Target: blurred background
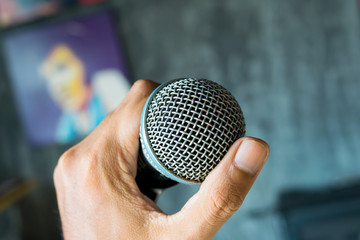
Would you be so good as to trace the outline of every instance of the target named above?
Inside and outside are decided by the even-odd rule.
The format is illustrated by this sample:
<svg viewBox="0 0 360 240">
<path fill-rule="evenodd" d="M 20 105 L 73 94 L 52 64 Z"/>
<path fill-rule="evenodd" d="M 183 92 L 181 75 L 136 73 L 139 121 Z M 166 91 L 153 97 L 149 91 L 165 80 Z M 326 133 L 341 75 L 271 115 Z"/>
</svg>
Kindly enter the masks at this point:
<svg viewBox="0 0 360 240">
<path fill-rule="evenodd" d="M 95 0 L 0 0 L 0 48 L 0 239 L 61 239 L 60 225 L 52 176 L 53 170 L 60 155 L 92 130 L 120 101 L 135 80 L 141 78 L 151 79 L 160 83 L 179 77 L 192 77 L 207 78 L 219 83 L 232 92 L 243 109 L 247 125 L 247 135 L 265 139 L 271 147 L 270 157 L 263 170 L 240 210 L 219 231 L 214 239 L 275 239 L 308 240 L 313 239 L 360 240 L 360 30 L 360 9 L 358 0 L 304 0 L 224 0 L 191 1 Z M 178 211 L 192 194 L 197 191 L 198 186 L 177 185 L 165 191 L 158 201 L 159 207 L 169 214 Z"/>
</svg>

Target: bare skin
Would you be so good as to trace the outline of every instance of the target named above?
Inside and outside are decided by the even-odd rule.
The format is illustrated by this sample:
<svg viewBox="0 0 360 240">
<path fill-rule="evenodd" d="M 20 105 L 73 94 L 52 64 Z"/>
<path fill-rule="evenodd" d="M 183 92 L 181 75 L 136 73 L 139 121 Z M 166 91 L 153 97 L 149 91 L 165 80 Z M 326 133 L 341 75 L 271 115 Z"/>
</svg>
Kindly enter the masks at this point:
<svg viewBox="0 0 360 240">
<path fill-rule="evenodd" d="M 156 204 L 140 192 L 135 180 L 139 147 L 139 131 L 141 112 L 148 96 L 159 84 L 146 80 L 140 80 L 135 83 L 126 97 L 118 107 L 84 140 L 64 153 L 61 157 L 54 171 L 54 180 L 61 219 L 65 239 L 211 239 L 221 227 L 240 207 L 269 155 L 269 147 L 264 141 L 250 137 L 240 138 L 235 142 L 219 165 L 213 170 L 202 184 L 200 189 L 185 205 L 178 213 L 171 215 L 163 213 Z"/>
</svg>

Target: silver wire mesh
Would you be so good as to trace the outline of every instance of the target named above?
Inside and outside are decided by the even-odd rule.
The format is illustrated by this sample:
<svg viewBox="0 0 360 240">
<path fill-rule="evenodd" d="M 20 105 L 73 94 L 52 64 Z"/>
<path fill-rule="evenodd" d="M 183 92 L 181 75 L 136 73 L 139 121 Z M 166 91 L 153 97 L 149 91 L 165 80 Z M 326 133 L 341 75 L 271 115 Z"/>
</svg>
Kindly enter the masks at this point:
<svg viewBox="0 0 360 240">
<path fill-rule="evenodd" d="M 187 78 L 172 82 L 162 88 L 152 99 L 148 105 L 146 123 L 146 130 L 150 145 L 155 155 L 165 168 L 177 176 L 187 181 L 201 183 L 209 173 L 219 162 L 224 156 L 234 141 L 245 134 L 245 124 L 242 112 L 237 102 L 230 92 L 218 84 L 205 79 L 199 79 Z"/>
</svg>

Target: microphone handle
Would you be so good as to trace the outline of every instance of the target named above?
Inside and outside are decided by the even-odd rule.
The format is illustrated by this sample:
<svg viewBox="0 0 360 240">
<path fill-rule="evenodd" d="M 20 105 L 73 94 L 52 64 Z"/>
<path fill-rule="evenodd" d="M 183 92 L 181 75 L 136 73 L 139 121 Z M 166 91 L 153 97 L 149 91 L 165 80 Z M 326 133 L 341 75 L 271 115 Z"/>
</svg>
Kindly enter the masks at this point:
<svg viewBox="0 0 360 240">
<path fill-rule="evenodd" d="M 146 160 L 140 147 L 137 168 L 137 174 L 135 179 L 140 191 L 155 202 L 163 190 L 164 189 L 175 185 L 179 183 L 166 177 L 153 168 Z"/>
</svg>

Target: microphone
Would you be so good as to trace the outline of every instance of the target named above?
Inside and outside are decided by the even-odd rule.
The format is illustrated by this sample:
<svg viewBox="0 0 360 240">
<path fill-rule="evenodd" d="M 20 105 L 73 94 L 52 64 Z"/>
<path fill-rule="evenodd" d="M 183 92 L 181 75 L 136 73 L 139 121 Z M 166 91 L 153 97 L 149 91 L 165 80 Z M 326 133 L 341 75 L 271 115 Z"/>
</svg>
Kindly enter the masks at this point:
<svg viewBox="0 0 360 240">
<path fill-rule="evenodd" d="M 136 181 L 141 191 L 153 200 L 158 197 L 162 189 L 172 186 L 177 183 L 196 184 L 203 182 L 206 177 L 217 165 L 225 155 L 233 143 L 239 138 L 245 135 L 245 121 L 241 108 L 230 92 L 215 82 L 206 79 L 186 78 L 180 78 L 162 84 L 152 92 L 144 106 L 141 119 L 140 130 L 140 137 L 141 149 L 139 153 L 138 170 Z"/>
</svg>

